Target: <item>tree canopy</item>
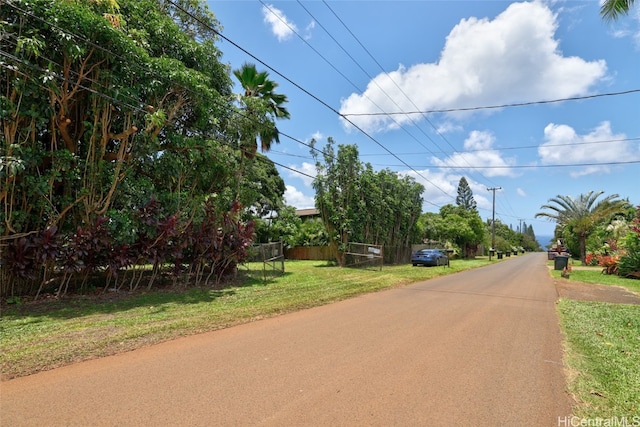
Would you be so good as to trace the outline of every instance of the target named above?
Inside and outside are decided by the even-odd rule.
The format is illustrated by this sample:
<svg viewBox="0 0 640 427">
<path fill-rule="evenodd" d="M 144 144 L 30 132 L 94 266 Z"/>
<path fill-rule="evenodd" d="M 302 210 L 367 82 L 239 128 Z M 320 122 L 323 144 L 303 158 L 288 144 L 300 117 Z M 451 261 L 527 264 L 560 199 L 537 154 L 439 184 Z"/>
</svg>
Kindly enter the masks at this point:
<svg viewBox="0 0 640 427">
<path fill-rule="evenodd" d="M 619 199 L 618 194 L 613 194 L 598 200 L 604 193 L 603 191 L 590 191 L 575 198 L 567 195 L 559 195 L 553 198 L 549 199 L 549 203 L 540 207 L 545 210 L 537 213 L 535 217 L 543 217 L 556 222 L 556 237 L 568 237 L 575 234 L 579 241 L 579 255 L 583 264 L 585 263 L 587 239 L 599 222 L 612 219 L 614 215 L 622 212 L 629 206 L 628 202 Z"/>
<path fill-rule="evenodd" d="M 465 177 L 461 177 L 457 190 L 456 204 L 464 209 L 469 210 L 477 210 L 477 204 L 473 196 L 473 193 Z"/>
<path fill-rule="evenodd" d="M 73 276 L 105 271 L 112 276 L 146 262 L 158 266 L 173 262 L 178 273 L 191 261 L 191 271 L 215 270 L 215 274 L 232 268 L 237 259 L 222 267 L 219 263 L 251 241 L 253 231 L 243 207 L 250 207 L 256 216 L 282 205 L 284 185 L 272 162 L 262 158 L 242 168 L 243 152 L 239 137 L 274 134 L 274 117 L 288 117 L 286 110 L 273 110 L 287 100 L 283 95 L 252 99 L 244 94 L 234 96 L 229 67 L 220 61 L 222 55 L 216 44 L 220 24 L 203 0 L 114 0 L 108 1 L 18 0 L 0 3 L 3 33 L 0 90 L 2 132 L 0 143 L 0 236 L 11 246 L 2 252 L 3 268 L 2 285 L 31 275 L 37 284 L 45 283 L 53 272 L 64 272 L 65 281 Z M 47 255 L 36 251 L 36 239 L 56 239 L 56 250 Z M 67 252 L 75 245 L 74 265 L 59 266 Z M 111 259 L 86 258 L 92 254 L 110 254 Z M 101 247 L 87 248 L 89 234 Z M 19 269 L 28 265 L 34 274 Z M 195 242 L 206 237 L 210 243 Z M 118 252 L 119 264 L 112 258 Z M 182 235 L 184 242 L 173 241 Z"/>
<path fill-rule="evenodd" d="M 374 171 L 370 164 L 362 164 L 359 159 L 357 146 L 353 145 L 339 145 L 336 153 L 334 140 L 330 137 L 320 156 L 316 150 L 311 150 L 316 160 L 316 177 L 312 185 L 316 191 L 315 202 L 326 228 L 330 244 L 338 261 L 342 265 L 344 260 L 342 255 L 348 242 L 353 242 L 383 245 L 388 248 L 407 247 L 416 237 L 416 222 L 421 212 L 423 187 L 409 177 L 402 177 L 388 170 Z"/>
</svg>

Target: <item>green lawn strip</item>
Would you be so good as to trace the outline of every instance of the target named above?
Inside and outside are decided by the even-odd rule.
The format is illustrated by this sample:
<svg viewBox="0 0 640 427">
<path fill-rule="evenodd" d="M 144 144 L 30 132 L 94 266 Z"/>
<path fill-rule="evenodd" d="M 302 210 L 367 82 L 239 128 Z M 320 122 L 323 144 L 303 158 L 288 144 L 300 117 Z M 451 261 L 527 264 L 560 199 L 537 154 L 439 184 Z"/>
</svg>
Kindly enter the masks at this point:
<svg viewBox="0 0 640 427">
<path fill-rule="evenodd" d="M 265 282 L 253 279 L 219 290 L 208 288 L 167 291 L 140 292 L 123 297 L 104 300 L 80 297 L 65 300 L 4 306 L 0 320 L 0 363 L 3 380 L 61 366 L 75 362 L 117 353 L 187 335 L 215 330 L 271 316 L 330 303 L 363 294 L 405 285 L 410 283 L 489 264 L 485 257 L 474 260 L 453 260 L 450 267 L 414 267 L 410 265 L 386 266 L 381 270 L 352 269 L 329 266 L 325 262 L 301 261 L 286 262 L 286 275 Z"/>
<path fill-rule="evenodd" d="M 566 337 L 566 351 L 565 362 L 570 372 L 569 389 L 576 398 L 577 406 L 574 410 L 575 415 L 584 419 L 620 419 L 625 416 L 629 421 L 640 419 L 640 351 L 640 306 L 594 302 L 586 302 L 562 299 L 558 305 L 562 328 Z"/>
<path fill-rule="evenodd" d="M 612 275 L 602 274 L 600 268 L 590 269 L 585 269 L 573 268 L 570 274 L 569 280 L 586 283 L 619 286 L 624 287 L 633 292 L 640 293 L 640 280 L 621 277 L 616 275 Z M 561 278 L 561 270 L 551 270 L 552 277 Z"/>
</svg>

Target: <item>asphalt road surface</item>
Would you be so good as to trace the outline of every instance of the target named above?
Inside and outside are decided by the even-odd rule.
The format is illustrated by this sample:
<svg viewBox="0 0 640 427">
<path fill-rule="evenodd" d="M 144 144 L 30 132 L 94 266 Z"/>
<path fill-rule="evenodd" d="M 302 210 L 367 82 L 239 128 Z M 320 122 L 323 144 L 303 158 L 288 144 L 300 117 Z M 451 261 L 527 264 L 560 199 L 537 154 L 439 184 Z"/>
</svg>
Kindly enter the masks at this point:
<svg viewBox="0 0 640 427">
<path fill-rule="evenodd" d="M 565 388 L 561 338 L 555 306 L 556 292 L 545 265 L 546 253 L 513 257 L 494 265 L 223 330 L 180 339 L 123 354 L 90 361 L 0 383 L 0 426 L 431 426 L 558 426 L 558 419 L 570 416 L 572 402 Z"/>
</svg>

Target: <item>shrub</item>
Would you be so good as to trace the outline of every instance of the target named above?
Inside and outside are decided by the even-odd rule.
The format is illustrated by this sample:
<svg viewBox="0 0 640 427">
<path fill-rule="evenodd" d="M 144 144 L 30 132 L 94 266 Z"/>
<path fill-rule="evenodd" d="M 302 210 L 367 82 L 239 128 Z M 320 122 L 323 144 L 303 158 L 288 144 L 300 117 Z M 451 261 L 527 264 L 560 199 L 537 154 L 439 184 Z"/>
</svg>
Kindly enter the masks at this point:
<svg viewBox="0 0 640 427">
<path fill-rule="evenodd" d="M 640 278 L 640 206 L 638 206 L 636 210 L 636 218 L 632 221 L 629 232 L 622 240 L 622 244 L 625 249 L 625 253 L 621 258 L 619 264 L 619 274 L 622 276 L 629 277 Z"/>
</svg>

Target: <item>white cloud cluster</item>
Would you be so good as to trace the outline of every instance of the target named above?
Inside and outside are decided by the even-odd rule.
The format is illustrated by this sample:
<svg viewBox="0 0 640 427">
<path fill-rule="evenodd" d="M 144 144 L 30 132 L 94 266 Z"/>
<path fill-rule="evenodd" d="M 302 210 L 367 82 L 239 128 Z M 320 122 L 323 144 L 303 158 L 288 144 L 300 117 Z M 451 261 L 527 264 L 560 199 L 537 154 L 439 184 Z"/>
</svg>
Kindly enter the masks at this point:
<svg viewBox="0 0 640 427">
<path fill-rule="evenodd" d="M 292 164 L 287 166 L 292 170 L 289 170 L 289 176 L 293 178 L 298 178 L 302 180 L 307 187 L 311 187 L 317 172 L 315 165 L 311 163 L 303 161 L 301 165 L 296 165 Z"/>
<path fill-rule="evenodd" d="M 444 159 L 432 157 L 432 163 L 437 166 L 444 167 L 456 168 L 456 170 L 464 170 L 477 171 L 488 177 L 505 176 L 515 176 L 514 172 L 510 167 L 516 162 L 512 159 L 503 157 L 500 151 L 493 149 L 495 138 L 492 133 L 485 131 L 472 131 L 464 142 L 464 151 L 456 153 Z M 470 166 L 479 167 L 483 169 L 471 168 Z"/>
<path fill-rule="evenodd" d="M 538 151 L 540 158 L 541 164 L 551 165 L 556 164 L 570 164 L 611 163 L 627 161 L 635 161 L 640 160 L 640 147 L 625 140 L 626 136 L 622 134 L 617 134 L 612 131 L 610 122 L 605 121 L 586 134 L 580 135 L 571 126 L 551 123 L 544 128 L 544 143 L 539 146 Z M 612 170 L 610 165 L 596 165 L 592 166 L 585 166 L 581 169 L 571 172 L 571 177 L 578 177 L 598 173 L 608 173 Z"/>
<path fill-rule="evenodd" d="M 389 112 L 398 111 L 398 106 L 404 111 L 426 110 L 503 104 L 512 102 L 553 99 L 577 96 L 588 93 L 590 87 L 606 75 L 606 61 L 586 61 L 579 57 L 563 55 L 554 36 L 557 28 L 556 15 L 541 1 L 512 4 L 493 20 L 473 18 L 465 19 L 453 28 L 448 36 L 438 62 L 417 64 L 407 68 L 401 66 L 395 71 L 375 77 L 362 94 L 354 93 L 342 100 L 340 114 Z M 386 116 L 349 116 L 350 120 L 365 130 L 372 132 L 387 130 L 412 120 L 407 116 L 394 116 L 393 120 Z"/>
<path fill-rule="evenodd" d="M 316 206 L 315 205 L 314 197 L 306 195 L 295 187 L 291 185 L 286 185 L 286 188 L 284 196 L 285 201 L 287 205 L 292 206 L 298 209 L 312 208 Z"/>
<path fill-rule="evenodd" d="M 266 23 L 270 26 L 273 33 L 279 41 L 284 41 L 290 38 L 297 30 L 296 25 L 287 18 L 281 10 L 276 8 L 273 5 L 269 4 L 262 7 L 262 11 L 265 23 Z"/>
</svg>

